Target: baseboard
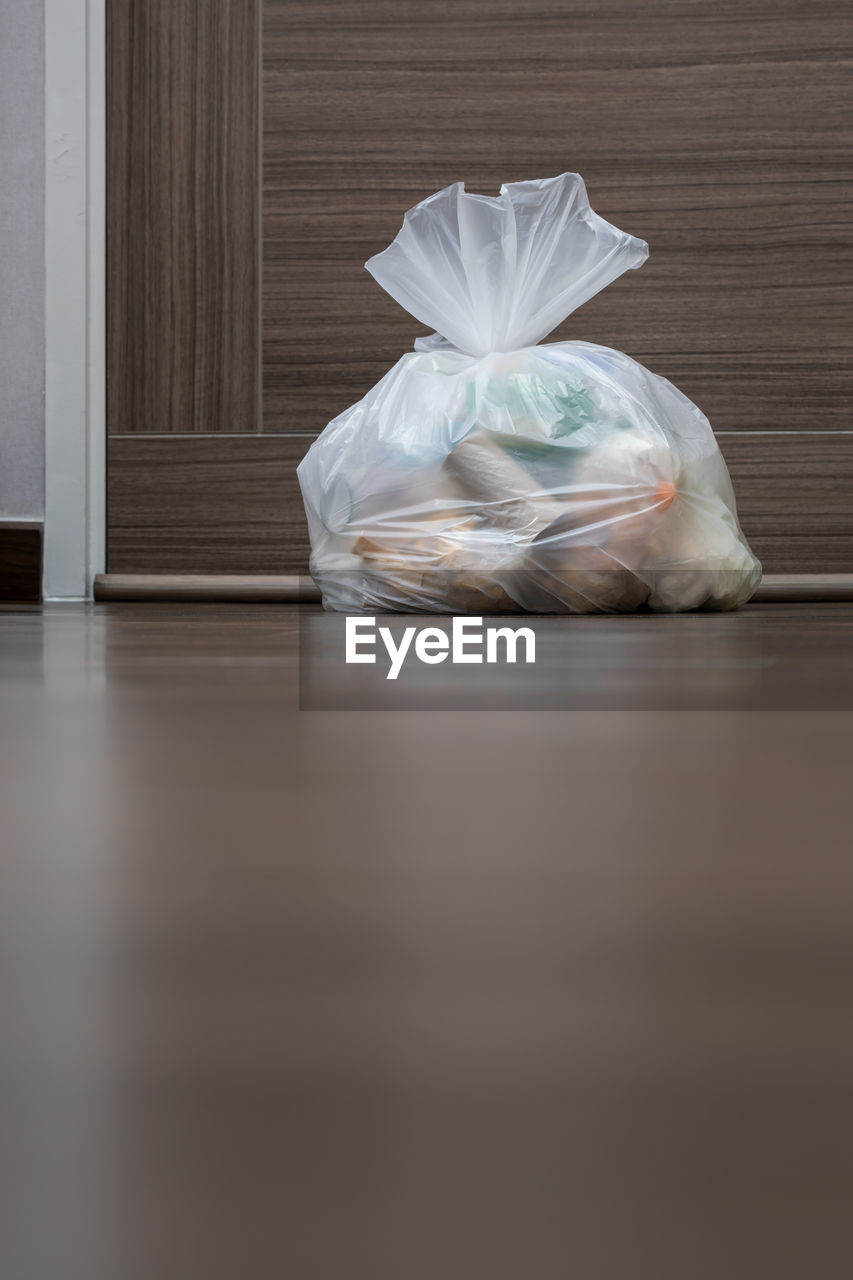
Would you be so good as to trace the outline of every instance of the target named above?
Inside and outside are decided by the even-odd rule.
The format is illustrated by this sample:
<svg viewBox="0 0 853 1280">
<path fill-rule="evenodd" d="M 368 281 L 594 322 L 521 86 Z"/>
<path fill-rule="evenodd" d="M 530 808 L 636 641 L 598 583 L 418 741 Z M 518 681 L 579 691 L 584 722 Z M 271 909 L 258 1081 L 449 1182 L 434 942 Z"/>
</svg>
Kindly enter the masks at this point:
<svg viewBox="0 0 853 1280">
<path fill-rule="evenodd" d="M 0 601 L 36 601 L 41 600 L 43 560 L 43 523 L 34 521 L 0 521 Z"/>
<path fill-rule="evenodd" d="M 96 601 L 173 601 L 283 603 L 318 602 L 321 595 L 309 576 L 301 575 L 174 575 L 103 574 L 95 578 L 94 593 Z M 853 573 L 847 574 L 807 574 L 765 575 L 753 598 L 753 602 L 764 603 L 853 601 Z"/>
<path fill-rule="evenodd" d="M 853 602 L 853 574 L 834 573 L 830 574 L 772 574 L 764 575 L 753 597 L 751 602 L 764 603 Z"/>
<path fill-rule="evenodd" d="M 94 596 L 96 601 L 147 601 L 292 603 L 320 601 L 320 593 L 310 577 L 305 575 L 198 574 L 108 574 L 95 577 Z"/>
</svg>

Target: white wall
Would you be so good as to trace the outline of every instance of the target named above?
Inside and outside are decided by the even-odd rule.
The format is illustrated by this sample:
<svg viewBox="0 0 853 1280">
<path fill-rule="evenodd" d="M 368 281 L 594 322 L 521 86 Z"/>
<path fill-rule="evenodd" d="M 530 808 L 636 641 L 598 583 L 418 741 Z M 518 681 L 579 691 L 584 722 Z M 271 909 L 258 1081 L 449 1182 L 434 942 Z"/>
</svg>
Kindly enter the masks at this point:
<svg viewBox="0 0 853 1280">
<path fill-rule="evenodd" d="M 0 519 L 42 519 L 44 512 L 44 368 L 45 360 L 44 285 L 44 0 L 0 0 Z"/>
</svg>

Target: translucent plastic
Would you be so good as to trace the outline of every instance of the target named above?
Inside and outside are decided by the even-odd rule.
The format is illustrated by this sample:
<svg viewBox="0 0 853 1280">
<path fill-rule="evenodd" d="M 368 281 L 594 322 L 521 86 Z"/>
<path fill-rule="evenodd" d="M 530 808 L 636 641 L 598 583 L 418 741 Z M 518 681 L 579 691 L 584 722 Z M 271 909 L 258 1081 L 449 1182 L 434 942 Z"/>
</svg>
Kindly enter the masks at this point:
<svg viewBox="0 0 853 1280">
<path fill-rule="evenodd" d="M 740 530 L 729 476 L 708 421 L 675 387 L 619 352 L 580 341 L 535 345 L 580 304 L 648 256 L 647 244 L 618 230 L 590 210 L 581 177 L 566 173 L 555 179 L 506 185 L 496 199 L 469 194 L 457 183 L 410 210 L 394 243 L 365 265 L 381 285 L 413 315 L 437 331 L 416 344 L 363 399 L 329 424 L 298 468 L 312 541 L 311 570 L 327 608 L 349 612 L 572 612 L 733 608 L 750 598 L 761 571 Z"/>
</svg>

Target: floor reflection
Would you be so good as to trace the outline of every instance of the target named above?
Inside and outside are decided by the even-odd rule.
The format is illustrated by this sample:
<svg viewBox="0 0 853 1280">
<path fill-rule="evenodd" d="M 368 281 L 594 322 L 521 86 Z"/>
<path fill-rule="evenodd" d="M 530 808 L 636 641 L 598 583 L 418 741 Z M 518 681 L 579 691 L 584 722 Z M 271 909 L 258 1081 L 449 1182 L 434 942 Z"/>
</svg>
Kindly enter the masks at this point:
<svg viewBox="0 0 853 1280">
<path fill-rule="evenodd" d="M 399 1280 L 518 1276 L 700 1280 L 846 1276 L 853 1261 L 851 1234 L 853 903 L 847 797 L 853 717 L 845 712 L 539 710 L 321 713 L 299 712 L 299 616 L 287 607 L 124 606 L 0 612 L 0 760 L 4 846 L 0 900 L 0 1100 L 5 1114 L 0 1207 L 7 1274 L 72 1280 L 284 1275 Z M 853 614 L 830 606 L 803 617 L 753 612 L 703 680 L 773 653 L 794 678 L 807 657 L 805 629 L 835 637 L 821 676 L 827 690 L 849 670 L 841 640 Z M 634 633 L 591 629 L 584 662 L 613 665 L 612 647 Z M 663 670 L 645 640 L 632 665 L 634 680 Z"/>
</svg>

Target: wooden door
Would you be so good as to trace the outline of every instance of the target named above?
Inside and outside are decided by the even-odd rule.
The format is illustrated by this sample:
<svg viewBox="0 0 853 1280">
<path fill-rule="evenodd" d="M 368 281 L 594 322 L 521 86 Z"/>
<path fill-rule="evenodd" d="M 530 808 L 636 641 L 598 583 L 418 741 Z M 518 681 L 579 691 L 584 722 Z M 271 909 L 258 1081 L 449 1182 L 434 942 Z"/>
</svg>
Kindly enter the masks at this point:
<svg viewBox="0 0 853 1280">
<path fill-rule="evenodd" d="M 616 346 L 677 383 L 710 417 L 733 475 L 744 529 L 769 572 L 827 572 L 853 569 L 853 442 L 848 413 L 851 391 L 850 184 L 843 161 L 852 134 L 847 102 L 848 5 L 831 0 L 665 0 L 432 0 L 109 0 L 109 568 L 115 572 L 286 572 L 306 569 L 307 539 L 293 468 L 325 422 L 367 391 L 422 331 L 362 270 L 365 259 L 391 241 L 408 206 L 453 180 L 490 194 L 504 181 L 580 170 L 598 212 L 651 244 L 650 262 L 588 303 L 554 333 Z"/>
</svg>

